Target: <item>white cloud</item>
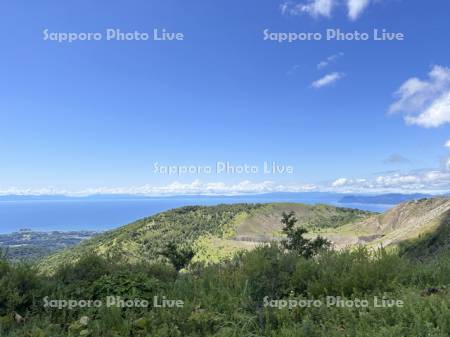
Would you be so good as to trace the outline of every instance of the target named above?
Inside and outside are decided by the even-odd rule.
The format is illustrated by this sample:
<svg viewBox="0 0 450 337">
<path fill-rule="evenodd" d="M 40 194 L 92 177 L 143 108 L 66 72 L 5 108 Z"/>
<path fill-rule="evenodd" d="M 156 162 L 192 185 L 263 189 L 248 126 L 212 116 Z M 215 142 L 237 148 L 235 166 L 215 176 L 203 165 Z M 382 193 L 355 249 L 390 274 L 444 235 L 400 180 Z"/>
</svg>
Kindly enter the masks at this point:
<svg viewBox="0 0 450 337">
<path fill-rule="evenodd" d="M 336 180 L 332 183 L 332 187 L 339 187 L 344 186 L 348 183 L 348 179 L 344 178 L 341 178 Z"/>
<path fill-rule="evenodd" d="M 372 0 L 347 0 L 348 14 L 349 18 L 352 20 L 356 20 L 369 5 L 371 1 Z"/>
<path fill-rule="evenodd" d="M 307 2 L 295 3 L 292 1 L 288 1 L 279 6 L 283 15 L 299 15 L 308 14 L 315 18 L 320 17 L 331 17 L 334 8 L 343 5 L 347 5 L 348 17 L 352 20 L 358 19 L 371 3 L 376 2 L 375 0 L 308 0 Z"/>
<path fill-rule="evenodd" d="M 333 63 L 337 61 L 340 57 L 344 56 L 344 53 L 340 52 L 339 53 L 332 55 L 328 57 L 324 60 L 320 62 L 317 66 L 318 69 L 322 69 L 326 67 L 331 63 Z"/>
<path fill-rule="evenodd" d="M 395 94 L 398 98 L 389 108 L 390 113 L 405 113 L 405 123 L 412 124 L 428 128 L 437 127 L 450 122 L 450 69 L 436 64 L 429 73 L 427 80 L 422 80 L 415 77 L 409 79 L 402 84 Z"/>
<path fill-rule="evenodd" d="M 317 89 L 330 85 L 336 82 L 344 77 L 344 74 L 336 72 L 325 75 L 324 77 L 323 77 L 315 81 L 311 84 L 312 86 L 313 87 Z"/>
<path fill-rule="evenodd" d="M 450 140 L 449 140 L 445 143 L 445 147 L 450 148 Z"/>
<path fill-rule="evenodd" d="M 450 91 L 435 100 L 426 110 L 416 117 L 414 116 L 406 116 L 406 122 L 409 124 L 415 124 L 427 128 L 438 127 L 442 125 L 450 122 Z"/>
<path fill-rule="evenodd" d="M 308 184 L 290 184 L 288 185 L 278 184 L 272 181 L 252 182 L 247 180 L 236 183 L 229 184 L 222 182 L 214 182 L 204 183 L 198 180 L 194 180 L 193 182 L 189 183 L 174 182 L 164 186 L 159 186 L 147 185 L 127 187 L 99 187 L 80 190 L 73 190 L 53 188 L 24 189 L 11 187 L 12 188 L 0 188 L 0 195 L 59 195 L 72 196 L 107 195 L 127 195 L 150 196 L 196 195 L 232 195 L 253 194 L 277 192 L 304 192 L 318 189 L 316 185 Z"/>
<path fill-rule="evenodd" d="M 283 3 L 280 7 L 282 14 L 289 15 L 297 15 L 308 14 L 314 17 L 321 17 L 319 16 L 329 17 L 331 16 L 332 10 L 336 2 L 335 0 L 310 0 L 306 3 L 298 3 L 296 4 L 290 1 Z"/>
<path fill-rule="evenodd" d="M 395 172 L 382 175 L 378 175 L 370 179 L 357 179 L 341 178 L 329 184 L 327 190 L 332 190 L 336 192 L 361 193 L 387 193 L 394 192 L 411 193 L 415 192 L 432 193 L 448 193 L 450 190 L 450 172 L 439 170 L 426 170 L 406 173 L 401 173 Z"/>
<path fill-rule="evenodd" d="M 418 192 L 435 194 L 448 193 L 450 189 L 450 171 L 445 169 L 441 170 L 435 169 L 409 172 L 403 173 L 395 172 L 380 174 L 370 178 L 340 178 L 333 181 L 320 184 L 307 184 L 295 183 L 283 184 L 272 181 L 255 182 L 247 180 L 235 183 L 213 182 L 203 182 L 196 180 L 189 183 L 174 182 L 163 186 L 148 185 L 125 187 L 101 187 L 78 190 L 51 188 L 29 189 L 13 188 L 0 188 L 0 195 L 61 195 L 77 197 L 96 195 L 128 195 L 156 197 L 188 195 L 221 196 L 232 196 L 281 192 L 314 192 L 363 193 L 414 193 Z"/>
</svg>

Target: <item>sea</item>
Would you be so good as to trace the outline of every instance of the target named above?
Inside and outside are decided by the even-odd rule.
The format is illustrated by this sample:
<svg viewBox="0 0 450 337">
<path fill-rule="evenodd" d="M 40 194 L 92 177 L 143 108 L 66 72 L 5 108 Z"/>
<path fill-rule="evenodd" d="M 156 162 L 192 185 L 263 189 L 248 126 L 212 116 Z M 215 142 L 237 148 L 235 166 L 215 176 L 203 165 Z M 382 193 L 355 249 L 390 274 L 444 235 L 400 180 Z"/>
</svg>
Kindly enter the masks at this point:
<svg viewBox="0 0 450 337">
<path fill-rule="evenodd" d="M 36 231 L 104 231 L 116 228 L 142 218 L 150 216 L 171 209 L 191 205 L 204 205 L 208 206 L 222 204 L 247 203 L 292 202 L 300 202 L 310 204 L 321 203 L 350 208 L 354 208 L 378 212 L 382 212 L 394 206 L 393 205 L 367 204 L 339 204 L 339 199 L 333 196 L 313 195 L 308 196 L 294 195 L 267 195 L 220 197 L 196 197 L 132 198 L 82 199 L 42 200 L 38 198 L 34 200 L 0 200 L 0 234 L 5 234 L 25 229 Z"/>
</svg>

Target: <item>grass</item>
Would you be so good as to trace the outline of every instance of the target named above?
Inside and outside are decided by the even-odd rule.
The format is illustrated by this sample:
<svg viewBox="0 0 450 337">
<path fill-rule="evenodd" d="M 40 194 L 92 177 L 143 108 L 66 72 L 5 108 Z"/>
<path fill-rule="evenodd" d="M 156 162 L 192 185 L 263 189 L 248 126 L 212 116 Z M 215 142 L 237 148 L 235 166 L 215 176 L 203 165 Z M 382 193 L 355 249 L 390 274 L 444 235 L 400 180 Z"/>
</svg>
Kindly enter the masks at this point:
<svg viewBox="0 0 450 337">
<path fill-rule="evenodd" d="M 443 252 L 425 261 L 412 260 L 393 252 L 379 250 L 374 253 L 362 247 L 350 251 L 330 252 L 322 254 L 313 259 L 306 259 L 284 251 L 274 244 L 257 247 L 251 251 L 238 254 L 224 262 L 207 264 L 195 263 L 188 269 L 178 274 L 170 265 L 162 263 L 127 264 L 95 256 L 85 256 L 75 264 L 62 267 L 51 277 L 37 276 L 32 265 L 10 265 L 3 261 L 0 265 L 0 335 L 5 337 L 78 336 L 118 337 L 133 336 L 182 336 L 186 337 L 217 336 L 284 336 L 345 337 L 349 336 L 372 337 L 392 336 L 399 337 L 447 337 L 450 330 L 450 297 L 446 289 L 450 286 L 450 253 Z M 151 299 L 156 296 L 184 301 L 183 308 L 91 308 L 68 310 L 44 308 L 42 303 L 45 296 L 58 299 L 102 299 L 110 294 L 131 298 Z M 279 308 L 264 306 L 265 298 L 290 300 L 311 299 L 326 301 L 327 296 L 339 296 L 345 299 L 373 301 L 374 296 L 404 301 L 404 307 L 380 308 L 331 307 Z M 11 317 L 11 311 L 16 311 L 27 319 L 24 324 L 16 324 Z M 90 320 L 85 326 L 79 322 L 84 315 Z"/>
</svg>

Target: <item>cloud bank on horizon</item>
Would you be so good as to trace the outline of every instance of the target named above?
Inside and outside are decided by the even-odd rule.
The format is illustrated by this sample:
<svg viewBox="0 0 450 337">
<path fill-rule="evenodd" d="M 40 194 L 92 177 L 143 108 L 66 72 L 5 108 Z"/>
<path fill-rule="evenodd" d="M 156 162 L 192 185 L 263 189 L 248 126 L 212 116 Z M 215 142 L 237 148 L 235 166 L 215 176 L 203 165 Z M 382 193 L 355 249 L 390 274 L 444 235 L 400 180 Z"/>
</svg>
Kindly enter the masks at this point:
<svg viewBox="0 0 450 337">
<path fill-rule="evenodd" d="M 418 170 L 404 173 L 395 171 L 376 175 L 370 178 L 341 178 L 331 181 L 318 184 L 296 183 L 286 183 L 282 184 L 274 181 L 267 181 L 257 182 L 246 180 L 235 183 L 213 182 L 203 182 L 199 180 L 195 180 L 189 183 L 175 182 L 162 186 L 147 185 L 128 187 L 100 187 L 81 190 L 73 190 L 54 188 L 30 188 L 24 189 L 12 187 L 8 188 L 0 188 L 0 196 L 11 195 L 60 195 L 80 197 L 94 195 L 125 195 L 148 196 L 185 196 L 194 195 L 217 196 L 234 196 L 250 194 L 258 194 L 282 192 L 289 192 L 293 193 L 306 192 L 365 193 L 421 193 L 438 194 L 447 193 L 450 189 L 450 171 L 434 169 L 435 170 Z"/>
<path fill-rule="evenodd" d="M 334 9 L 343 5 L 347 7 L 347 14 L 350 20 L 357 20 L 369 6 L 372 3 L 377 2 L 373 0 L 347 0 L 343 1 L 339 0 L 310 0 L 306 2 L 297 3 L 290 1 L 284 2 L 280 7 L 282 14 L 296 16 L 307 14 L 315 18 L 324 17 L 328 18 L 332 16 Z"/>
</svg>

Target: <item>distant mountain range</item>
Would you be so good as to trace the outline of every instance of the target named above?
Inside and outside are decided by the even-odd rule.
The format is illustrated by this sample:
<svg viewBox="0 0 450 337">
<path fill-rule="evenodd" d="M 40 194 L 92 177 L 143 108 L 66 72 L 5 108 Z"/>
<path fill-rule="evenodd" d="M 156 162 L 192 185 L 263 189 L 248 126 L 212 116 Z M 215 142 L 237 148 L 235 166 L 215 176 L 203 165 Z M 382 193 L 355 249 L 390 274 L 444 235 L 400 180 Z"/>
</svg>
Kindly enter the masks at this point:
<svg viewBox="0 0 450 337">
<path fill-rule="evenodd" d="M 367 204 L 379 204 L 394 205 L 408 201 L 415 200 L 432 197 L 431 195 L 423 194 L 397 194 L 391 193 L 393 194 L 371 195 L 373 196 L 365 195 L 347 195 L 343 197 L 339 200 L 340 203 Z"/>
</svg>

